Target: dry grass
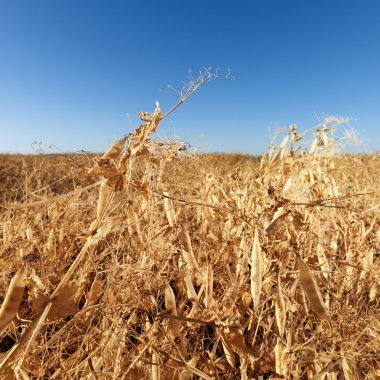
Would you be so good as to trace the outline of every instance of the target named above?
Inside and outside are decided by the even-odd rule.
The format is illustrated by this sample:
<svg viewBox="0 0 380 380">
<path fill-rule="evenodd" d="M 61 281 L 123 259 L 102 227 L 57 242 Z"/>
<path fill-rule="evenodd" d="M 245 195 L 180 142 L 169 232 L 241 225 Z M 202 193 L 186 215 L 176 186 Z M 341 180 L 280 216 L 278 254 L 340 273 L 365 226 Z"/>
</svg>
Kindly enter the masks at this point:
<svg viewBox="0 0 380 380">
<path fill-rule="evenodd" d="M 101 157 L 71 156 L 1 156 L 0 263 L 1 267 L 0 378 L 39 379 L 251 379 L 256 377 L 294 379 L 376 379 L 380 378 L 379 243 L 380 233 L 379 156 L 355 156 L 334 154 L 329 127 L 335 120 L 319 127 L 310 151 L 304 145 L 294 126 L 279 145 L 261 158 L 237 155 L 190 155 L 178 143 L 149 140 L 162 118 L 158 107 L 153 115 L 141 114 L 144 124 Z"/>
</svg>

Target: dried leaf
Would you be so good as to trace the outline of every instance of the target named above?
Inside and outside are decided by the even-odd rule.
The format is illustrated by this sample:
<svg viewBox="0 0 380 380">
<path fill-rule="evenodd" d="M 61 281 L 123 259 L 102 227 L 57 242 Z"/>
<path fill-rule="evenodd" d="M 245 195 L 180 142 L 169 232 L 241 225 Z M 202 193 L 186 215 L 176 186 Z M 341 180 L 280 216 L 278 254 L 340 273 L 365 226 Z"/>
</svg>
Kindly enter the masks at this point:
<svg viewBox="0 0 380 380">
<path fill-rule="evenodd" d="M 61 291 L 53 301 L 49 312 L 47 316 L 47 320 L 52 321 L 58 320 L 62 318 L 66 318 L 67 316 L 76 314 L 78 310 L 77 306 L 75 303 L 75 296 L 79 287 L 76 284 L 70 283 L 64 286 Z M 29 305 L 32 311 L 33 315 L 37 315 L 46 305 L 49 301 L 50 297 L 44 294 L 40 294 L 29 299 Z"/>
<path fill-rule="evenodd" d="M 77 290 L 77 285 L 73 283 L 67 283 L 62 289 L 53 302 L 52 306 L 48 314 L 47 319 L 52 321 L 57 320 L 61 318 L 65 318 L 68 316 L 76 314 L 78 310 L 77 306 L 74 301 Z"/>
<path fill-rule="evenodd" d="M 96 230 L 96 233 L 89 237 L 89 244 L 91 245 L 95 245 L 97 244 L 106 237 L 111 230 L 112 230 L 113 222 L 112 218 L 106 218 L 103 222 L 101 226 Z"/>
<path fill-rule="evenodd" d="M 283 222 L 286 217 L 289 213 L 289 211 L 287 212 L 286 213 L 282 207 L 280 207 L 274 215 L 272 221 L 266 229 L 266 233 L 269 234 L 271 234 L 276 233 L 283 224 Z"/>
<path fill-rule="evenodd" d="M 101 157 L 96 160 L 97 165 L 100 169 L 103 176 L 108 179 L 114 178 L 120 175 L 118 169 L 113 161 L 108 157 Z"/>
<path fill-rule="evenodd" d="M 149 122 L 153 122 L 154 119 L 152 115 L 147 112 L 141 112 L 140 111 L 139 116 L 142 121 Z"/>
</svg>

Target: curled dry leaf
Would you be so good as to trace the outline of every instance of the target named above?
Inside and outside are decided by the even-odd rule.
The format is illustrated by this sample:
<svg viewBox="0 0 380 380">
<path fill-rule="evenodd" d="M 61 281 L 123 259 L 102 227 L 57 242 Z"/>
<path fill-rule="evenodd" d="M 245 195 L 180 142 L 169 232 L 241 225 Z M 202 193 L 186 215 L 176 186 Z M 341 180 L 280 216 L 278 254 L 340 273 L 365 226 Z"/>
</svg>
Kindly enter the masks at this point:
<svg viewBox="0 0 380 380">
<path fill-rule="evenodd" d="M 124 177 L 118 169 L 113 161 L 108 157 L 102 157 L 97 160 L 97 164 L 100 169 L 101 173 L 106 180 L 105 184 L 109 187 L 113 188 L 117 191 L 121 191 L 124 187 Z"/>
<path fill-rule="evenodd" d="M 108 157 L 101 157 L 96 160 L 97 165 L 100 169 L 102 174 L 105 178 L 110 179 L 115 177 L 119 175 L 119 172 L 113 160 Z"/>
<path fill-rule="evenodd" d="M 305 225 L 304 220 L 303 222 L 303 217 L 301 213 L 296 211 L 293 211 L 292 214 L 292 223 L 296 231 L 299 232 L 302 230 Z"/>
<path fill-rule="evenodd" d="M 113 222 L 112 218 L 106 218 L 101 226 L 97 229 L 95 234 L 89 237 L 89 244 L 91 245 L 95 245 L 97 244 L 108 235 L 108 233 L 112 230 Z"/>
<path fill-rule="evenodd" d="M 140 111 L 139 116 L 142 121 L 149 122 L 153 122 L 154 118 L 153 117 L 150 113 L 146 112 L 141 112 Z"/>
<path fill-rule="evenodd" d="M 116 191 L 121 191 L 124 189 L 125 185 L 124 176 L 121 174 L 119 173 L 113 177 L 109 178 L 106 182 L 107 186 L 108 186 L 112 188 Z"/>
<path fill-rule="evenodd" d="M 305 262 L 298 256 L 298 264 L 300 271 L 300 278 L 301 284 L 305 292 L 310 303 L 312 309 L 317 316 L 322 319 L 329 321 L 331 321 L 331 318 L 325 307 L 324 303 L 319 287 L 317 283 L 314 275 Z"/>
<path fill-rule="evenodd" d="M 49 320 L 57 320 L 61 318 L 65 318 L 70 315 L 74 315 L 78 310 L 77 306 L 74 301 L 78 286 L 74 283 L 68 283 L 63 287 L 61 291 L 57 296 L 55 300 L 53 300 L 53 304 L 49 312 L 48 317 Z"/>
<path fill-rule="evenodd" d="M 246 357 L 248 353 L 248 351 L 250 351 L 245 342 L 244 336 L 242 330 L 238 329 L 233 329 L 232 331 L 228 331 L 228 329 L 224 331 L 224 335 L 223 336 L 228 346 L 232 348 L 233 351 L 239 355 L 239 357 Z"/>
<path fill-rule="evenodd" d="M 8 327 L 15 317 L 21 303 L 24 292 L 25 287 L 26 271 L 26 267 L 22 266 L 14 275 L 11 281 L 0 310 L 0 336 L 5 332 Z"/>
<path fill-rule="evenodd" d="M 32 294 L 42 293 L 46 293 L 46 288 L 42 281 L 40 277 L 36 274 L 34 269 L 32 269 L 32 271 L 30 275 L 25 281 L 26 286 L 28 287 L 28 291 L 29 295 Z"/>
<path fill-rule="evenodd" d="M 161 121 L 163 113 L 160 107 L 160 104 L 157 100 L 156 102 L 156 108 L 153 116 L 154 122 L 157 126 L 160 121 Z"/>
<path fill-rule="evenodd" d="M 88 174 L 96 176 L 98 176 L 102 174 L 104 175 L 102 170 L 99 164 L 99 161 L 112 159 L 113 160 L 117 160 L 119 157 L 125 145 L 126 139 L 127 141 L 127 136 L 125 136 L 125 137 L 117 141 L 109 147 L 102 157 L 95 160 L 95 165 L 91 168 L 88 170 Z M 114 166 L 114 161 L 113 164 Z"/>
<path fill-rule="evenodd" d="M 284 220 L 289 213 L 290 211 L 285 212 L 282 206 L 276 212 L 274 216 L 273 217 L 272 221 L 266 229 L 266 232 L 267 234 L 276 233 L 282 225 Z"/>
</svg>

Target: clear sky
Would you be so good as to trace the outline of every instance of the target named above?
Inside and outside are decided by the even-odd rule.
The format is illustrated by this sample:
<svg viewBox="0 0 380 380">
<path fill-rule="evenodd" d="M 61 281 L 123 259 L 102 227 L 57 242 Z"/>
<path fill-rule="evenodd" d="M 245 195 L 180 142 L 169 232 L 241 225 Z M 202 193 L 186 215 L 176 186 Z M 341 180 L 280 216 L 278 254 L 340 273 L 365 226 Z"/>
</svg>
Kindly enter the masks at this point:
<svg viewBox="0 0 380 380">
<path fill-rule="evenodd" d="M 236 80 L 219 79 L 207 85 L 160 125 L 161 135 L 171 137 L 176 136 L 206 151 L 257 153 L 265 151 L 275 130 L 295 122 L 301 130 L 314 126 L 321 115 L 348 116 L 363 141 L 362 151 L 380 150 L 380 0 L 304 0 L 190 1 L 0 0 L 0 152 L 32 152 L 31 144 L 36 140 L 47 153 L 56 152 L 48 145 L 53 144 L 63 151 L 100 151 L 138 125 L 138 111 L 154 111 L 155 99 L 159 99 L 165 112 L 178 100 L 164 88 L 168 85 L 181 86 L 190 68 L 195 74 L 205 66 L 220 67 L 223 73 L 230 68 Z"/>
</svg>

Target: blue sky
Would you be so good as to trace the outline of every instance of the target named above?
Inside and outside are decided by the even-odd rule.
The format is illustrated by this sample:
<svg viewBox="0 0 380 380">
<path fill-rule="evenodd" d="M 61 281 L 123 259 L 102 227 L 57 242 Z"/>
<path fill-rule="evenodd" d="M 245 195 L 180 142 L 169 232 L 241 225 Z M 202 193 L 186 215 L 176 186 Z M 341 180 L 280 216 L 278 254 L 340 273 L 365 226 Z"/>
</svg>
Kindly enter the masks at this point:
<svg viewBox="0 0 380 380">
<path fill-rule="evenodd" d="M 230 68 L 236 80 L 219 79 L 204 87 L 160 125 L 160 135 L 171 137 L 176 136 L 205 151 L 260 153 L 266 150 L 275 130 L 296 123 L 301 130 L 316 125 L 318 116 L 325 115 L 347 116 L 363 141 L 360 151 L 380 150 L 380 2 L 376 0 L 355 1 L 331 0 L 308 1 L 304 0 L 196 1 L 138 1 L 60 0 L 1 0 L 0 6 L 0 152 L 34 152 L 30 145 L 35 141 L 42 142 L 42 148 L 48 153 L 57 151 L 50 143 L 65 151 L 100 151 L 140 123 L 136 115 L 141 111 L 153 111 L 156 98 L 160 100 L 163 111 L 168 110 L 178 99 L 164 88 L 168 85 L 181 86 L 190 68 L 195 74 L 205 66 L 220 67 L 223 73 Z"/>
</svg>

